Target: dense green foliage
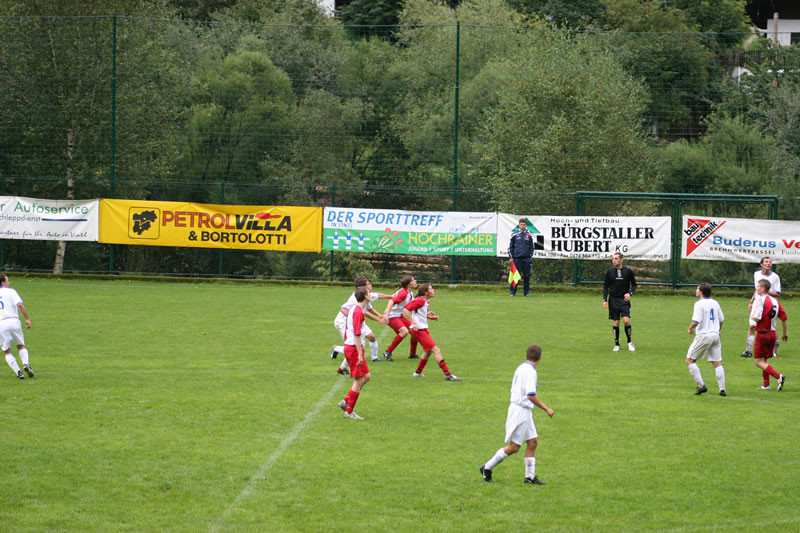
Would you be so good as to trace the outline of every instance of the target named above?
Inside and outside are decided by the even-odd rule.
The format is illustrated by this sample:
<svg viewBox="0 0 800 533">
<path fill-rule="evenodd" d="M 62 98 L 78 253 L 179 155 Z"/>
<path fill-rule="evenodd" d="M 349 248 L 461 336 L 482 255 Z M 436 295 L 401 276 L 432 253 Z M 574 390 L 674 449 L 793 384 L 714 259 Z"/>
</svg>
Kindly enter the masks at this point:
<svg viewBox="0 0 800 533">
<path fill-rule="evenodd" d="M 571 2 L 550 0 L 354 1 L 332 19 L 312 0 L 129 0 L 46 3 L 0 0 L 0 86 L 0 194 L 40 197 L 116 197 L 232 203 L 364 206 L 373 208 L 543 211 L 572 212 L 572 190 L 711 192 L 780 195 L 783 216 L 796 216 L 800 174 L 798 48 L 775 48 L 746 30 L 743 0 L 669 1 L 606 0 Z M 205 251 L 174 251 L 181 264 L 221 264 L 223 260 Z M 19 257 L 15 262 L 39 269 L 50 248 Z M 81 263 L 106 255 L 106 250 L 75 245 Z M 147 251 L 122 252 L 123 265 L 143 265 Z M 264 270 L 255 258 L 234 271 L 256 273 Z M 737 64 L 752 72 L 734 81 L 729 75 Z M 37 246 L 20 244 L 17 251 Z"/>
</svg>

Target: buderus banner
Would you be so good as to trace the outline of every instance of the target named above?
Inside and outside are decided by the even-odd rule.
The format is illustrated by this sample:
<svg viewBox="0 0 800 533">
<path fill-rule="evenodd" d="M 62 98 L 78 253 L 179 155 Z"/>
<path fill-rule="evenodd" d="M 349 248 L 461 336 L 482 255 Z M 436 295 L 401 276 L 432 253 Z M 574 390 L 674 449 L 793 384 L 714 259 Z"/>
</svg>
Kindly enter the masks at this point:
<svg viewBox="0 0 800 533">
<path fill-rule="evenodd" d="M 746 219 L 692 215 L 684 215 L 682 219 L 682 258 L 688 259 L 733 261 L 759 263 L 763 257 L 769 256 L 777 263 L 800 263 L 800 222 L 756 219 Z"/>
</svg>

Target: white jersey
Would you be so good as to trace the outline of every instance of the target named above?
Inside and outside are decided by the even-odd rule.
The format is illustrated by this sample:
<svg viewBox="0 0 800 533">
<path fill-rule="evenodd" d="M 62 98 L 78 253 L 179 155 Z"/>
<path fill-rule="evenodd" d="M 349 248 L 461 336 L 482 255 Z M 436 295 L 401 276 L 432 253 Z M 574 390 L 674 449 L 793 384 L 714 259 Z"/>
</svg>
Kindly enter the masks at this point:
<svg viewBox="0 0 800 533">
<path fill-rule="evenodd" d="M 413 320 L 417 325 L 417 330 L 424 330 L 429 328 L 428 320 L 428 316 L 430 301 L 421 296 L 412 300 L 406 305 L 411 307 L 409 310 L 411 311 Z"/>
<path fill-rule="evenodd" d="M 767 276 L 764 275 L 761 270 L 757 270 L 754 274 L 754 284 L 757 289 L 759 280 L 765 279 L 770 282 L 770 286 L 771 285 L 769 290 L 781 294 L 781 287 L 780 278 L 776 272 L 772 272 Z"/>
<path fill-rule="evenodd" d="M 405 292 L 405 298 L 398 302 L 395 302 L 391 307 L 389 311 L 389 318 L 403 317 L 403 310 L 406 304 L 415 298 L 414 297 L 413 292 L 404 288 L 400 288 L 392 297 L 393 302 L 396 298 L 404 296 L 403 295 Z"/>
<path fill-rule="evenodd" d="M 356 305 L 357 301 L 355 296 L 355 292 L 353 292 L 346 302 L 341 306 L 340 313 L 341 315 L 345 316 L 354 305 Z M 378 300 L 381 296 L 381 293 L 375 292 L 370 292 L 370 302 Z M 373 306 L 369 303 L 364 310 L 365 312 L 369 310 L 373 309 Z"/>
<path fill-rule="evenodd" d="M 721 325 L 724 321 L 724 315 L 720 306 L 717 301 L 710 297 L 699 299 L 694 305 L 692 317 L 692 322 L 697 323 L 696 334 L 698 335 L 715 334 L 719 335 Z"/>
<path fill-rule="evenodd" d="M 537 386 L 538 375 L 535 367 L 531 361 L 526 361 L 518 366 L 514 375 L 511 388 L 510 402 L 518 406 L 531 409 L 535 406 L 528 397 L 529 393 L 535 395 Z"/>
<path fill-rule="evenodd" d="M 18 305 L 24 303 L 15 289 L 4 287 L 0 287 L 0 321 L 4 322 L 4 327 L 11 327 L 10 322 L 12 319 L 16 321 L 15 327 L 19 325 L 19 316 Z"/>
</svg>

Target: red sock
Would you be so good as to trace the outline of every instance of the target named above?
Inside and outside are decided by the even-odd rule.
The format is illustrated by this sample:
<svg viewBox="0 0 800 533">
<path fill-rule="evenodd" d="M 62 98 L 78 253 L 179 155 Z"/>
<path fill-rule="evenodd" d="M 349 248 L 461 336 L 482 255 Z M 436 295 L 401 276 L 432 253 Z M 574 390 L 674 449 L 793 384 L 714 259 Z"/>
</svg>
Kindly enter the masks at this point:
<svg viewBox="0 0 800 533">
<path fill-rule="evenodd" d="M 399 334 L 394 337 L 394 338 L 391 343 L 386 349 L 387 352 L 392 353 L 397 346 L 403 340 L 403 336 L 402 338 Z"/>
<path fill-rule="evenodd" d="M 416 373 L 421 374 L 424 368 L 428 362 L 428 359 L 420 359 Z"/>
<path fill-rule="evenodd" d="M 348 413 L 352 413 L 355 405 L 358 399 L 360 392 L 356 392 L 352 390 L 350 390 L 345 398 L 346 404 L 347 404 L 346 411 Z"/>
<path fill-rule="evenodd" d="M 418 342 L 415 337 L 412 336 L 410 343 L 410 354 L 408 355 L 416 355 L 417 348 Z"/>
<path fill-rule="evenodd" d="M 445 375 L 450 375 L 450 371 L 449 370 L 445 360 L 441 360 L 443 361 L 439 362 L 439 367 L 441 368 Z"/>
<path fill-rule="evenodd" d="M 770 365 L 768 365 L 766 371 L 767 372 L 773 377 L 777 379 L 781 378 L 780 377 L 780 373 L 779 373 Z"/>
<path fill-rule="evenodd" d="M 762 374 L 763 384 L 766 388 L 770 386 L 770 379 L 769 374 L 766 370 L 762 370 Z"/>
</svg>

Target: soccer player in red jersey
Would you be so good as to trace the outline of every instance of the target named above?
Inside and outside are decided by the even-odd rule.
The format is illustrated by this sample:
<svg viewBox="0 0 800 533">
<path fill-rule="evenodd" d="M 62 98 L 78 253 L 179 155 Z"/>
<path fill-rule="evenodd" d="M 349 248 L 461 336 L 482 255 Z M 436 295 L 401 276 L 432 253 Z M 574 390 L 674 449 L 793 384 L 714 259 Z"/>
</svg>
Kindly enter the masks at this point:
<svg viewBox="0 0 800 533">
<path fill-rule="evenodd" d="M 756 297 L 753 302 L 749 325 L 754 327 L 757 333 L 755 344 L 754 359 L 757 366 L 762 370 L 763 384 L 760 388 L 764 390 L 770 390 L 770 375 L 778 380 L 777 390 L 782 391 L 787 376 L 779 373 L 769 364 L 768 360 L 773 357 L 775 344 L 777 340 L 776 325 L 777 319 L 781 319 L 783 328 L 782 337 L 783 342 L 788 341 L 787 318 L 785 311 L 776 298 L 769 294 L 771 285 L 768 280 L 762 279 L 757 283 Z"/>
<path fill-rule="evenodd" d="M 412 291 L 418 287 L 416 279 L 412 276 L 406 275 L 401 278 L 401 288 L 393 294 L 387 305 L 384 315 L 389 326 L 395 331 L 396 335 L 392 342 L 387 348 L 383 355 L 386 360 L 393 361 L 392 354 L 394 350 L 410 332 L 409 328 L 410 323 L 403 315 L 403 310 L 406 304 L 410 302 L 414 297 Z M 411 334 L 409 359 L 418 359 L 416 352 L 418 342 L 413 334 Z"/>
<path fill-rule="evenodd" d="M 344 399 L 339 402 L 338 406 L 344 410 L 344 418 L 363 420 L 363 418 L 356 414 L 353 410 L 363 387 L 371 378 L 369 368 L 365 359 L 362 332 L 364 325 L 364 310 L 370 301 L 370 291 L 366 286 L 358 288 L 355 292 L 356 305 L 351 308 L 347 318 L 347 327 L 345 335 L 344 354 L 350 367 L 350 372 L 354 382 Z"/>
<path fill-rule="evenodd" d="M 424 377 L 423 370 L 432 354 L 433 354 L 447 381 L 462 381 L 456 375 L 451 373 L 437 345 L 430 335 L 428 329 L 428 320 L 438 320 L 439 316 L 429 310 L 429 301 L 435 296 L 435 290 L 431 284 L 424 284 L 419 287 L 418 297 L 406 304 L 402 314 L 410 323 L 410 330 L 416 337 L 418 341 L 422 346 L 424 351 L 413 377 Z"/>
</svg>

